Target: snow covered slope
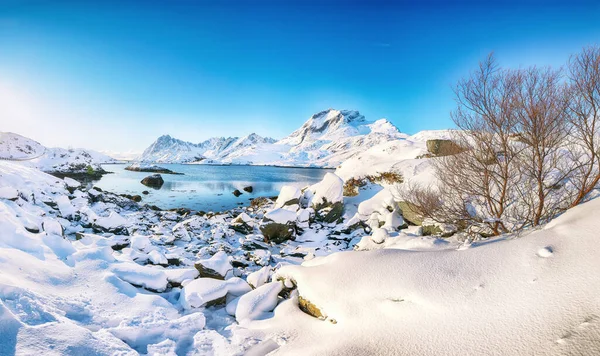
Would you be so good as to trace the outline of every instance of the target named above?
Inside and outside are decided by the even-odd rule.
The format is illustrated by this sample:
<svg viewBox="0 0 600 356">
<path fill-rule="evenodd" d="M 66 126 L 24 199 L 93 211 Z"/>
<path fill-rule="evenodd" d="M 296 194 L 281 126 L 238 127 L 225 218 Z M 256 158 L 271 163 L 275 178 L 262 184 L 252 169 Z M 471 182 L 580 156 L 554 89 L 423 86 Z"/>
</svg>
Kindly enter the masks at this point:
<svg viewBox="0 0 600 356">
<path fill-rule="evenodd" d="M 503 237 L 458 248 L 413 251 L 395 248 L 363 252 L 342 252 L 304 262 L 302 266 L 284 266 L 277 274 L 295 282 L 299 295 L 317 307 L 328 320 L 320 320 L 301 313 L 294 299 L 281 303 L 275 311 L 275 318 L 253 324 L 263 331 L 268 328 L 274 340 L 285 339 L 274 355 L 596 355 L 600 354 L 600 281 L 596 273 L 600 268 L 600 245 L 597 232 L 600 227 L 600 198 L 572 209 L 542 229 L 519 238 Z"/>
<path fill-rule="evenodd" d="M 80 149 L 48 148 L 33 140 L 14 133 L 4 132 L 0 132 L 0 159 L 14 161 L 26 166 L 37 168 L 43 171 L 50 172 L 85 172 L 88 166 L 92 166 L 96 170 L 100 169 L 100 164 L 107 163 L 115 161 L 115 159 L 95 151 Z"/>
<path fill-rule="evenodd" d="M 162 136 L 145 151 L 137 160 L 148 162 L 169 163 L 186 163 L 190 162 L 207 163 L 302 166 L 335 167 L 345 160 L 364 150 L 379 144 L 408 137 L 388 121 L 384 119 L 369 123 L 358 111 L 328 109 L 314 115 L 301 127 L 288 136 L 279 141 L 252 134 L 243 138 L 213 138 L 199 144 L 190 143 L 167 136 Z"/>
</svg>

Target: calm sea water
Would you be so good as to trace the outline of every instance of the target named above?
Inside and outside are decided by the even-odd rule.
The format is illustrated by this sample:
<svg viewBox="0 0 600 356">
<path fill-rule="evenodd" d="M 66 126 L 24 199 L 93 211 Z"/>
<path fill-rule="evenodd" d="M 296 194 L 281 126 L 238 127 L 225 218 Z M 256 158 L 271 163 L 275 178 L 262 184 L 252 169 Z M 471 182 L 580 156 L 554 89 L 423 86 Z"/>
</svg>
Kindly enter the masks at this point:
<svg viewBox="0 0 600 356">
<path fill-rule="evenodd" d="M 291 185 L 301 187 L 320 181 L 328 170 L 308 168 L 292 168 L 257 166 L 224 166 L 161 164 L 160 166 L 184 174 L 180 175 L 161 174 L 165 182 L 161 189 L 155 189 L 142 185 L 139 181 L 152 173 L 128 171 L 124 169 L 127 165 L 123 164 L 110 164 L 102 166 L 106 170 L 114 173 L 103 176 L 95 185 L 105 190 L 121 194 L 141 195 L 144 203 L 158 206 L 164 209 L 184 207 L 194 210 L 215 211 L 222 211 L 242 205 L 248 205 L 251 198 L 276 196 L 283 185 Z M 248 193 L 241 189 L 247 186 L 253 186 L 253 193 Z M 238 188 L 243 194 L 236 198 L 232 192 Z M 145 190 L 149 191 L 148 196 L 141 193 Z"/>
</svg>

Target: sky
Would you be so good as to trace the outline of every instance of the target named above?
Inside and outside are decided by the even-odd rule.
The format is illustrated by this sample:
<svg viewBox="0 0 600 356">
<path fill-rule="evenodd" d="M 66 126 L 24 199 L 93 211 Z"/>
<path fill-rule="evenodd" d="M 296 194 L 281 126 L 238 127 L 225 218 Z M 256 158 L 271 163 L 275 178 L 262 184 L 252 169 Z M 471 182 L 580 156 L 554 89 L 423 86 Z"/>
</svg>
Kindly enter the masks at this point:
<svg viewBox="0 0 600 356">
<path fill-rule="evenodd" d="M 328 108 L 358 110 L 370 120 L 387 118 L 403 132 L 412 134 L 421 130 L 453 128 L 449 113 L 455 108 L 452 86 L 492 50 L 502 66 L 515 67 L 538 65 L 559 67 L 584 46 L 600 43 L 600 1 L 581 2 L 525 1 L 466 2 L 406 1 L 261 0 L 177 1 L 50 1 L 0 0 L 0 130 L 19 133 L 52 147 L 79 147 L 116 152 L 140 152 L 163 133 L 195 143 L 214 136 L 243 136 L 253 132 L 280 139 L 302 125 L 313 114 Z"/>
</svg>

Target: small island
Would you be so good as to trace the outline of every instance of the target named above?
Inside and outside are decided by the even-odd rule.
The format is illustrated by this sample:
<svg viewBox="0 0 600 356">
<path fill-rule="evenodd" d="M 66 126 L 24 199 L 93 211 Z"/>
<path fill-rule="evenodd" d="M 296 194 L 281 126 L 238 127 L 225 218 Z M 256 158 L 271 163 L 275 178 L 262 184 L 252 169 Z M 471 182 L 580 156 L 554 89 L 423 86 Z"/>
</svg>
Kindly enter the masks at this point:
<svg viewBox="0 0 600 356">
<path fill-rule="evenodd" d="M 125 170 L 140 172 L 158 173 L 162 174 L 166 174 L 183 175 L 183 173 L 181 173 L 175 172 L 169 169 L 152 164 L 152 165 L 141 164 L 139 163 L 135 163 L 125 168 Z"/>
</svg>

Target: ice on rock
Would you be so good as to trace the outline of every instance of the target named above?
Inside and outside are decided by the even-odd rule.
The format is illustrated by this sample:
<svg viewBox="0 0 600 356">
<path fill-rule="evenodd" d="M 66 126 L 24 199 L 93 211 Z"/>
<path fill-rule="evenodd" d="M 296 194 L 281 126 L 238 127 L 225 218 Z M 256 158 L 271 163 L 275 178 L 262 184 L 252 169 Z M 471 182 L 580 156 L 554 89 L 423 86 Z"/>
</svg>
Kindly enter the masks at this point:
<svg viewBox="0 0 600 356">
<path fill-rule="evenodd" d="M 190 282 L 182 289 L 179 300 L 181 306 L 185 309 L 199 308 L 206 304 L 220 299 L 224 297 L 229 293 L 232 295 L 237 296 L 241 295 L 250 291 L 251 287 L 243 280 L 237 277 L 233 277 L 227 280 L 220 280 L 212 278 L 199 278 Z"/>
<path fill-rule="evenodd" d="M 278 304 L 278 296 L 283 288 L 283 284 L 278 281 L 274 281 L 263 285 L 241 296 L 238 302 L 235 314 L 236 318 L 239 322 L 261 319 L 268 317 L 270 313 Z"/>
<path fill-rule="evenodd" d="M 280 208 L 286 205 L 298 204 L 299 199 L 301 195 L 301 191 L 297 188 L 293 186 L 283 186 L 277 199 L 275 204 L 275 208 Z"/>
</svg>

